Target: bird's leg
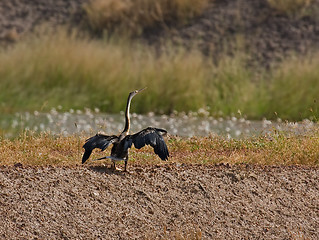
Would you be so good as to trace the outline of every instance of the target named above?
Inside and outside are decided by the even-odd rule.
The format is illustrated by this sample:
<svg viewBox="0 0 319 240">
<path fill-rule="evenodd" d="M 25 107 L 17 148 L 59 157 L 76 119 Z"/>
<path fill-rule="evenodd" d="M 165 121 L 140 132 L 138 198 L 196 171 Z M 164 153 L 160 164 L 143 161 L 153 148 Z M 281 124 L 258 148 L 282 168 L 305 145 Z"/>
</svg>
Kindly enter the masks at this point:
<svg viewBox="0 0 319 240">
<path fill-rule="evenodd" d="M 128 156 L 127 156 L 124 161 L 124 165 L 125 163 L 124 168 L 124 172 L 127 172 L 127 168 Z"/>
<path fill-rule="evenodd" d="M 115 169 L 116 171 L 115 162 L 113 159 L 112 162 L 111 168 L 114 172 Z"/>
</svg>

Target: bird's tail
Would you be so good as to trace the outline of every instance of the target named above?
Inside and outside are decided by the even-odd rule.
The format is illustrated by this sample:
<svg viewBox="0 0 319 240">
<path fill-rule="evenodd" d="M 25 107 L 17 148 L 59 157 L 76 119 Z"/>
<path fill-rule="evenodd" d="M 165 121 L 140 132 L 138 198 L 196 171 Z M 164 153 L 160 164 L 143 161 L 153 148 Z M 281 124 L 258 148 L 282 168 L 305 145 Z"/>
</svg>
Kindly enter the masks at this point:
<svg viewBox="0 0 319 240">
<path fill-rule="evenodd" d="M 82 163 L 83 165 L 90 156 L 92 152 L 92 150 L 85 150 L 85 152 L 82 158 Z"/>
</svg>

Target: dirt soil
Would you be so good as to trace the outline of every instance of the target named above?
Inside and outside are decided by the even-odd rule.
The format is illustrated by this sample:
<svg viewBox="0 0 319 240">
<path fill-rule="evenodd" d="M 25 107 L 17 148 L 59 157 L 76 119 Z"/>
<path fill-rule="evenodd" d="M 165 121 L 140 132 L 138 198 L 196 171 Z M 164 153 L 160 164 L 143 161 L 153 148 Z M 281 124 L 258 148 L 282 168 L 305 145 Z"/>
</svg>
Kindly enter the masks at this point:
<svg viewBox="0 0 319 240">
<path fill-rule="evenodd" d="M 319 239 L 319 169 L 304 167 L 265 167 L 245 165 L 232 166 L 224 165 L 205 165 L 199 166 L 181 165 L 173 164 L 146 166 L 130 166 L 130 173 L 112 172 L 104 167 L 81 166 L 71 167 L 26 167 L 22 166 L 0 167 L 0 239 L 7 239 L 184 239 Z"/>
</svg>

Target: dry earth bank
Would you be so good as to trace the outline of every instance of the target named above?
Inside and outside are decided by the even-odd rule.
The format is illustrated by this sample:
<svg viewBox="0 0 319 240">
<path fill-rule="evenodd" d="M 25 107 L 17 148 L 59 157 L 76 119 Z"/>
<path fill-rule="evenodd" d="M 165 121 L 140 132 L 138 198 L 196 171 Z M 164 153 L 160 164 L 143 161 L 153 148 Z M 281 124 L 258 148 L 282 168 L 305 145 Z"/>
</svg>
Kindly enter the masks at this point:
<svg viewBox="0 0 319 240">
<path fill-rule="evenodd" d="M 161 239 L 303 239 L 319 239 L 319 233 L 319 169 L 298 166 L 292 167 L 280 167 L 244 165 L 202 165 L 169 164 L 165 165 L 141 166 L 130 166 L 130 173 L 113 173 L 102 167 L 28 167 L 20 165 L 9 167 L 3 165 L 0 169 L 0 238 L 5 239 Z"/>
</svg>

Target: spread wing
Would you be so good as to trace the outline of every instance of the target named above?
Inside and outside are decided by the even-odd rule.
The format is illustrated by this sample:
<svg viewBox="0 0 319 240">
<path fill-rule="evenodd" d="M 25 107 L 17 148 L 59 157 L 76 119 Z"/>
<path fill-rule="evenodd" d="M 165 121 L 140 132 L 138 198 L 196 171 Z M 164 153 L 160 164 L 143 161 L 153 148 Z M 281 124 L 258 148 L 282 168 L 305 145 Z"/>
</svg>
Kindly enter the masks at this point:
<svg viewBox="0 0 319 240">
<path fill-rule="evenodd" d="M 85 151 L 82 158 L 82 164 L 89 158 L 91 154 L 93 149 L 97 148 L 101 149 L 101 151 L 105 150 L 108 146 L 118 140 L 118 137 L 114 135 L 110 136 L 105 135 L 101 134 L 96 134 L 96 135 L 86 140 L 86 142 L 83 146 L 83 147 L 85 150 Z"/>
<path fill-rule="evenodd" d="M 169 153 L 165 142 L 163 136 L 167 135 L 167 131 L 163 129 L 149 127 L 133 135 L 129 135 L 125 137 L 124 142 L 125 140 L 124 146 L 125 150 L 131 147 L 133 142 L 135 148 L 139 149 L 145 146 L 145 145 L 149 145 L 153 147 L 154 149 L 155 154 L 156 154 L 163 160 L 167 160 L 169 156 Z"/>
</svg>

